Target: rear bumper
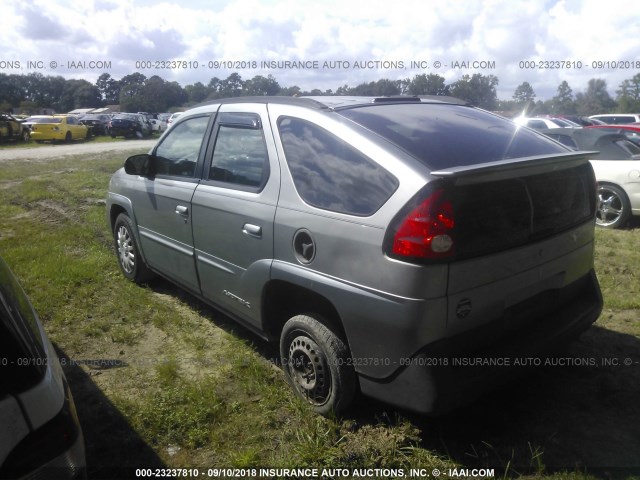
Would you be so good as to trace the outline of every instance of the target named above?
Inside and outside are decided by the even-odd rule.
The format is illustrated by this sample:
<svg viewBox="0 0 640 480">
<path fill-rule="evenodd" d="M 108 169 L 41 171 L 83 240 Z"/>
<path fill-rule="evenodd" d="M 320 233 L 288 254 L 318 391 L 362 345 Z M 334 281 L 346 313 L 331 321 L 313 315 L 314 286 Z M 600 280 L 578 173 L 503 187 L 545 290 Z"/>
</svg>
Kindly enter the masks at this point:
<svg viewBox="0 0 640 480">
<path fill-rule="evenodd" d="M 133 128 L 112 127 L 111 127 L 111 134 L 116 136 L 131 135 L 135 134 L 136 130 Z"/>
<path fill-rule="evenodd" d="M 64 140 L 65 138 L 66 132 L 61 131 L 57 132 L 49 132 L 31 131 L 31 138 L 36 141 L 43 141 Z"/>
<path fill-rule="evenodd" d="M 526 322 L 521 322 L 511 317 L 502 317 L 475 329 L 427 345 L 411 358 L 406 359 L 404 368 L 391 377 L 382 381 L 361 376 L 360 385 L 362 393 L 398 407 L 424 414 L 440 414 L 469 403 L 488 391 L 505 382 L 526 372 L 525 364 L 553 353 L 559 347 L 577 337 L 596 321 L 602 309 L 602 297 L 595 273 L 592 269 L 588 274 L 559 291 L 554 299 L 540 298 L 540 303 L 552 302 L 553 308 L 545 310 L 544 305 L 530 305 L 537 315 L 524 314 Z M 518 324 L 516 329 L 510 326 Z"/>
</svg>

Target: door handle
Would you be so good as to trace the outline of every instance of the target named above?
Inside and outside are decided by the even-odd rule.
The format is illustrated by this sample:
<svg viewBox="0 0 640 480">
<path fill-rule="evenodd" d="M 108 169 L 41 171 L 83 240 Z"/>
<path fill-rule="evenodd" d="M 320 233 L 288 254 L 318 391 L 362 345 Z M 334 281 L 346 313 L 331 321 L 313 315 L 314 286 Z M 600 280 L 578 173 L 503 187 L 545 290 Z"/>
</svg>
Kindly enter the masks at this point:
<svg viewBox="0 0 640 480">
<path fill-rule="evenodd" d="M 188 207 L 180 205 L 177 205 L 175 211 L 175 213 L 183 216 L 188 216 L 189 212 L 189 211 Z"/>
<path fill-rule="evenodd" d="M 261 238 L 262 234 L 262 230 L 260 226 L 255 225 L 246 223 L 243 226 L 242 232 L 250 236 L 257 238 Z"/>
</svg>

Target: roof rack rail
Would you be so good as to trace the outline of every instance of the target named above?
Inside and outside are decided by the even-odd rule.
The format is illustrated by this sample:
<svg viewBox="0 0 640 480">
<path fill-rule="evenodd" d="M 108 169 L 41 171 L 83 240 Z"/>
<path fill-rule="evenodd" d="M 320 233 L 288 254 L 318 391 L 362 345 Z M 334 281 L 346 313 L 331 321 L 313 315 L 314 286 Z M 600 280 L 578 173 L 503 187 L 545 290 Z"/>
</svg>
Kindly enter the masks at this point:
<svg viewBox="0 0 640 480">
<path fill-rule="evenodd" d="M 397 95 L 393 96 L 377 97 L 372 100 L 372 103 L 386 103 L 391 102 L 395 103 L 400 102 L 415 102 L 419 103 L 421 101 L 418 96 Z"/>
</svg>

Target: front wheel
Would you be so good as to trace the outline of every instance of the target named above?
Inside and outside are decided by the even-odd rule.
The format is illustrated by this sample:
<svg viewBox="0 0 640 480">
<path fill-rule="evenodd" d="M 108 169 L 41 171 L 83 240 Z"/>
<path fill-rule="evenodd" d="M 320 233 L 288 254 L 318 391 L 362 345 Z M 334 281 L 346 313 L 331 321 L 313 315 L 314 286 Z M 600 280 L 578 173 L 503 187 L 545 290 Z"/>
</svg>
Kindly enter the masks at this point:
<svg viewBox="0 0 640 480">
<path fill-rule="evenodd" d="M 126 214 L 122 213 L 116 219 L 113 232 L 116 253 L 118 257 L 120 268 L 125 277 L 137 283 L 144 283 L 152 278 L 153 274 L 142 260 L 136 239 L 133 233 L 133 224 L 130 218 Z"/>
<path fill-rule="evenodd" d="M 324 320 L 319 317 L 298 314 L 287 321 L 281 334 L 280 349 L 283 368 L 287 380 L 298 396 L 311 405 L 315 412 L 325 416 L 334 413 L 344 412 L 353 401 L 356 391 L 356 376 L 346 344 L 328 325 Z"/>
<path fill-rule="evenodd" d="M 613 229 L 623 227 L 629 219 L 631 214 L 631 208 L 629 200 L 625 192 L 619 186 L 608 184 L 598 184 L 598 208 L 596 212 L 596 224 L 601 227 Z"/>
<path fill-rule="evenodd" d="M 28 142 L 30 139 L 30 134 L 29 130 L 25 129 L 23 129 L 21 135 L 21 140 L 24 142 Z"/>
</svg>

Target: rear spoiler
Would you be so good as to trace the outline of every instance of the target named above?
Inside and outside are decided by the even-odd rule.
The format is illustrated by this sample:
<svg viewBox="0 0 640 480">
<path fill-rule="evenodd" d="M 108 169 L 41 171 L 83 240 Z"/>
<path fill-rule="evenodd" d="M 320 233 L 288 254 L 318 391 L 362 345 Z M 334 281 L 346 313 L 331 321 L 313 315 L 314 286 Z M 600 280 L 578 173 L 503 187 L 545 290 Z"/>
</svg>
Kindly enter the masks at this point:
<svg viewBox="0 0 640 480">
<path fill-rule="evenodd" d="M 565 153 L 543 155 L 502 160 L 467 166 L 460 166 L 429 172 L 432 176 L 450 179 L 463 183 L 473 177 L 473 183 L 480 180 L 485 181 L 499 180 L 518 176 L 527 175 L 565 169 L 585 163 L 589 160 L 589 157 L 600 152 L 594 151 L 574 151 Z"/>
</svg>

